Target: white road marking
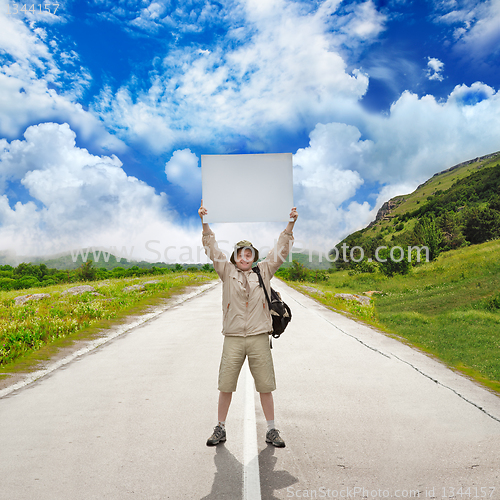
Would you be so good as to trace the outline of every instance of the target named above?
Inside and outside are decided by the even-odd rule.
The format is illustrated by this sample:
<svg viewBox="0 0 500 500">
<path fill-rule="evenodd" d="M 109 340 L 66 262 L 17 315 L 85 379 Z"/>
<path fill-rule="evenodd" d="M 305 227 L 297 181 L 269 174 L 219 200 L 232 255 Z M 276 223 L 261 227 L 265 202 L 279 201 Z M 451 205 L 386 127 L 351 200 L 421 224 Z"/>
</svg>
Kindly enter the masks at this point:
<svg viewBox="0 0 500 500">
<path fill-rule="evenodd" d="M 243 459 L 243 500 L 261 500 L 260 480 L 257 439 L 255 411 L 254 388 L 254 382 L 246 362 L 244 367 L 245 389 L 244 424 Z"/>
</svg>

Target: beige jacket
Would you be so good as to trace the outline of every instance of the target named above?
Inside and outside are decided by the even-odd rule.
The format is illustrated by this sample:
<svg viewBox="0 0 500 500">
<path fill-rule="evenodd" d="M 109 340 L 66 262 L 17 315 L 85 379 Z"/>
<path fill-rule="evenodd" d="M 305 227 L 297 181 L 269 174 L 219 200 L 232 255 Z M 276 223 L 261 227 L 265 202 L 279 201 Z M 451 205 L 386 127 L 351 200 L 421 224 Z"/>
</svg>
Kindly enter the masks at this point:
<svg viewBox="0 0 500 500">
<path fill-rule="evenodd" d="M 212 261 L 216 271 L 223 283 L 223 296 L 222 300 L 223 316 L 223 325 L 222 334 L 232 336 L 246 336 L 272 332 L 272 322 L 266 298 L 264 292 L 259 285 L 258 275 L 251 270 L 244 272 L 238 269 L 235 265 L 228 261 L 224 253 L 219 249 L 215 237 L 215 233 L 203 233 L 202 240 L 206 254 Z M 276 246 L 259 265 L 264 283 L 270 297 L 270 281 L 272 277 L 287 257 L 293 243 L 293 234 L 283 231 L 280 235 Z M 244 287 L 245 277 L 249 285 L 249 291 Z"/>
</svg>

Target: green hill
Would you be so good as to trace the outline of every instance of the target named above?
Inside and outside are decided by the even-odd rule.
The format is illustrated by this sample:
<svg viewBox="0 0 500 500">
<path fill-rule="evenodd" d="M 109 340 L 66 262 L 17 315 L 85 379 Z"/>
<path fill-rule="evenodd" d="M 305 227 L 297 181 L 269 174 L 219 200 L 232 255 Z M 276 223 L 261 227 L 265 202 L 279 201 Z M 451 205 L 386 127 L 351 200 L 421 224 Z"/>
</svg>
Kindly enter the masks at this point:
<svg viewBox="0 0 500 500">
<path fill-rule="evenodd" d="M 394 197 L 382 206 L 373 222 L 365 228 L 350 235 L 340 242 L 336 247 L 338 252 L 344 244 L 352 248 L 357 245 L 363 249 L 366 259 L 375 259 L 375 249 L 382 246 L 392 247 L 427 246 L 431 251 L 431 261 L 441 252 L 487 241 L 500 237 L 500 152 L 489 155 L 462 163 L 437 174 L 420 186 L 411 194 Z M 340 267 L 348 267 L 353 265 L 339 262 Z"/>
</svg>

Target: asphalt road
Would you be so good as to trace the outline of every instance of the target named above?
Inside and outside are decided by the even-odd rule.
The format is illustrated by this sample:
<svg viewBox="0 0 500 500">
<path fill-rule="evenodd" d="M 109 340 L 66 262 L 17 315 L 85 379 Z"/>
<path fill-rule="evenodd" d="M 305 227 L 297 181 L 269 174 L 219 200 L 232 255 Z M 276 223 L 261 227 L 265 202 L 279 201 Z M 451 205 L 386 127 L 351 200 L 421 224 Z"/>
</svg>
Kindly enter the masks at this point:
<svg viewBox="0 0 500 500">
<path fill-rule="evenodd" d="M 293 321 L 273 349 L 278 388 L 275 393 L 276 422 L 288 447 L 278 450 L 264 443 L 265 421 L 250 378 L 243 371 L 227 422 L 228 441 L 212 449 L 204 445 L 216 422 L 218 368 L 222 343 L 221 326 L 221 288 L 219 284 L 71 361 L 37 381 L 0 398 L 0 500 L 174 499 L 187 500 L 317 498 L 415 498 L 500 499 L 500 398 L 444 367 L 439 363 L 397 341 L 324 308 L 316 302 L 277 282 L 276 286 L 293 310 Z"/>
</svg>

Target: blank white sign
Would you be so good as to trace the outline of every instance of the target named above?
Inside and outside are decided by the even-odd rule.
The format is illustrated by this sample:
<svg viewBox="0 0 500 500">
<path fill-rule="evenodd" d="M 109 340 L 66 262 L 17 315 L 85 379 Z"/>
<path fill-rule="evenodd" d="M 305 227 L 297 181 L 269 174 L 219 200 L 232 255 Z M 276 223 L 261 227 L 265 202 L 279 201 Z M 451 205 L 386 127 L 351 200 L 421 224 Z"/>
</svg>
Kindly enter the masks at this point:
<svg viewBox="0 0 500 500">
<path fill-rule="evenodd" d="M 255 222 L 288 221 L 291 208 L 293 207 L 293 177 L 292 156 L 291 152 L 281 154 L 204 155 L 201 156 L 203 203 L 209 214 L 203 218 L 205 222 Z"/>
</svg>

